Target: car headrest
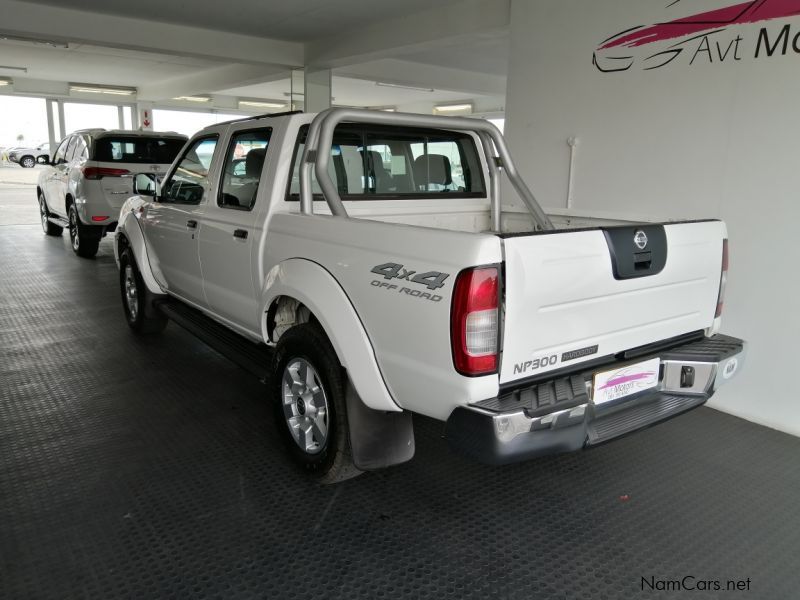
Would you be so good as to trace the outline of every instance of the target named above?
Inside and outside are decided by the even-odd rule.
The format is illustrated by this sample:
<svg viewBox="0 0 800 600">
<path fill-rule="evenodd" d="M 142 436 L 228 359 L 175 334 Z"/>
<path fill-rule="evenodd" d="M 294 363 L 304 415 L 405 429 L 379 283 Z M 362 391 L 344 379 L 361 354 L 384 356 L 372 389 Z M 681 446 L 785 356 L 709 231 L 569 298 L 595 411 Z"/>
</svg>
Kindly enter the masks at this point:
<svg viewBox="0 0 800 600">
<path fill-rule="evenodd" d="M 373 171 L 386 171 L 383 162 L 383 157 L 379 152 L 375 151 L 366 151 L 367 161 L 367 168 Z"/>
<path fill-rule="evenodd" d="M 264 163 L 266 154 L 266 148 L 256 148 L 258 149 L 253 149 L 248 152 L 245 159 L 245 172 L 247 177 L 254 178 L 260 178 Z"/>
<path fill-rule="evenodd" d="M 424 154 L 415 159 L 412 167 L 415 181 L 417 186 L 432 184 L 444 185 L 444 186 L 452 184 L 452 175 L 450 162 L 448 156 L 437 154 Z"/>
</svg>

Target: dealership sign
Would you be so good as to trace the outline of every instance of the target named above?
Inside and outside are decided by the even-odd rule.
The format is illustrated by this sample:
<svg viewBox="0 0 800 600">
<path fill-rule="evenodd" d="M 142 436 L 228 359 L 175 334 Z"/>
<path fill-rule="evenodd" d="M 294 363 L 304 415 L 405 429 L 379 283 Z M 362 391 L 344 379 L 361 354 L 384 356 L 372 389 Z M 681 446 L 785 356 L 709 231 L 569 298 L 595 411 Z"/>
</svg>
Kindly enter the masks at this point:
<svg viewBox="0 0 800 600">
<path fill-rule="evenodd" d="M 633 69 L 652 70 L 672 65 L 714 64 L 741 60 L 745 57 L 761 58 L 800 52 L 800 28 L 793 30 L 790 23 L 784 22 L 787 18 L 800 15 L 800 0 L 755 0 L 722 7 L 647 26 L 640 26 L 629 28 L 604 40 L 593 53 L 593 65 L 603 73 L 628 71 Z M 666 8 L 680 9 L 684 3 L 679 0 L 674 0 Z"/>
</svg>

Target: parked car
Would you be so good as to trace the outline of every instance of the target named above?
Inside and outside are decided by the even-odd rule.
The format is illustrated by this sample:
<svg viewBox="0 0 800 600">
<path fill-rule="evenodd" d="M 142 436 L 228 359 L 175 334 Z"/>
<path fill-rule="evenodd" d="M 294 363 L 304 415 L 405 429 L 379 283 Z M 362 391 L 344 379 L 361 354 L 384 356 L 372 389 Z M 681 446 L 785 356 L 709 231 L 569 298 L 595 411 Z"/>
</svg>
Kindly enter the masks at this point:
<svg viewBox="0 0 800 600">
<path fill-rule="evenodd" d="M 133 192 L 134 177 L 143 172 L 154 178 L 163 175 L 186 141 L 186 136 L 171 132 L 165 133 L 117 130 L 92 129 L 77 131 L 67 137 L 58 145 L 52 161 L 38 177 L 37 193 L 42 226 L 46 235 L 60 235 L 66 226 L 69 230 L 72 248 L 81 257 L 93 257 L 97 252 L 100 240 L 109 232 L 115 230 L 120 209 L 123 203 Z"/>
<path fill-rule="evenodd" d="M 8 155 L 9 161 L 17 163 L 24 168 L 32 168 L 37 164 L 45 164 L 49 162 L 50 152 L 50 143 L 44 143 L 34 148 L 28 147 L 16 147 L 9 150 Z"/>
<path fill-rule="evenodd" d="M 132 196 L 122 208 L 114 244 L 124 316 L 135 333 L 159 333 L 170 318 L 268 382 L 278 426 L 292 457 L 307 471 L 328 482 L 409 460 L 414 453 L 412 412 L 441 420 L 451 445 L 484 462 L 500 464 L 597 445 L 700 406 L 741 368 L 745 349 L 742 341 L 719 333 L 728 261 L 726 224 L 713 220 L 556 230 L 518 174 L 498 128 L 483 120 L 332 108 L 318 115 L 291 114 L 243 120 L 207 127 L 188 143 L 152 196 Z M 500 173 L 505 171 L 530 213 L 519 227 L 500 211 Z M 236 146 L 247 143 L 244 174 L 237 170 Z"/>
</svg>

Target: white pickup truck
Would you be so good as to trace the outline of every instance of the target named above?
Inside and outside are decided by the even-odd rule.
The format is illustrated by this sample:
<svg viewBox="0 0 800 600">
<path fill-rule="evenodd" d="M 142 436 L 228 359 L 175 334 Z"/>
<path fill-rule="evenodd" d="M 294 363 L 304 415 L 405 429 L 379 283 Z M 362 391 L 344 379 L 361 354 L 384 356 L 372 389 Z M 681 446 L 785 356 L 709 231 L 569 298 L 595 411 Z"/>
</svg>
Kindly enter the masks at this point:
<svg viewBox="0 0 800 600">
<path fill-rule="evenodd" d="M 315 115 L 291 113 L 223 123 L 206 128 L 189 141 L 158 188 L 130 198 L 122 208 L 115 243 L 124 311 L 131 329 L 144 333 L 162 331 L 169 317 L 268 382 L 279 426 L 292 456 L 311 473 L 328 482 L 409 460 L 414 452 L 412 412 L 444 421 L 444 435 L 454 447 L 477 459 L 497 465 L 592 446 L 664 420 L 701 405 L 742 367 L 745 342 L 718 333 L 728 264 L 726 225 L 716 220 L 556 230 L 519 175 L 497 128 L 483 120 L 388 113 L 336 108 Z M 528 212 L 509 212 L 500 198 L 504 173 Z"/>
</svg>

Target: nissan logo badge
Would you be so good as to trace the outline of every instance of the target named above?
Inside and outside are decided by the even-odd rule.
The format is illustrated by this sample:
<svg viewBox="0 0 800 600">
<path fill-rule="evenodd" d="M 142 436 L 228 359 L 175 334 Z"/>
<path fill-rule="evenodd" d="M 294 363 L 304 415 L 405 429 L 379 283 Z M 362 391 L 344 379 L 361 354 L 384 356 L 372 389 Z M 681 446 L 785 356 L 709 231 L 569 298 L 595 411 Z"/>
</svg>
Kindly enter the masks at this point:
<svg viewBox="0 0 800 600">
<path fill-rule="evenodd" d="M 642 251 L 647 245 L 648 239 L 645 233 L 641 230 L 637 230 L 634 235 L 634 242 L 637 247 Z"/>
</svg>

